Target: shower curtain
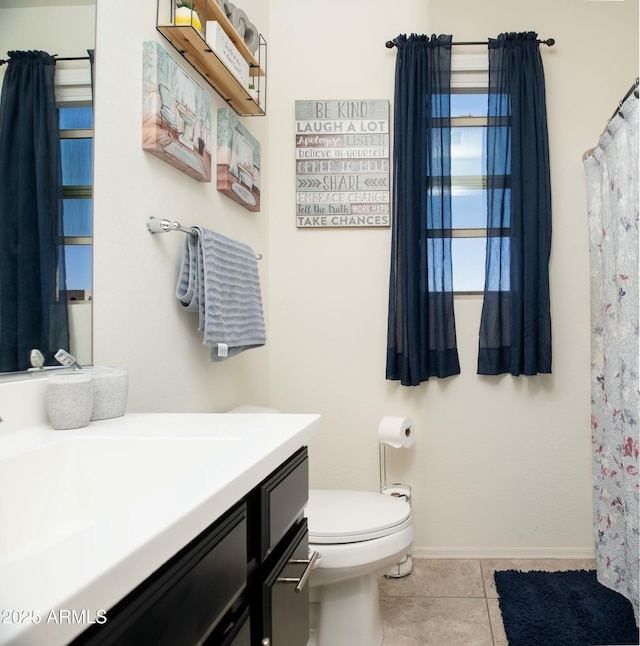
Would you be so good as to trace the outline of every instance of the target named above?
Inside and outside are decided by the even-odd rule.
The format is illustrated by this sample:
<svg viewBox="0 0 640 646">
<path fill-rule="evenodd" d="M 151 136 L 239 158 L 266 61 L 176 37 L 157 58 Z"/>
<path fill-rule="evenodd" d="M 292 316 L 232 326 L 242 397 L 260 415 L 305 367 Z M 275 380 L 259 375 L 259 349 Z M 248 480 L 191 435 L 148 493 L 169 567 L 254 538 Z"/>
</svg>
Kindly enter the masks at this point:
<svg viewBox="0 0 640 646">
<path fill-rule="evenodd" d="M 594 527 L 598 580 L 604 585 L 622 594 L 632 602 L 637 624 L 639 619 L 638 597 L 639 537 L 638 417 L 640 402 L 638 387 L 639 346 L 638 341 L 639 292 L 638 273 L 638 94 L 630 94 L 610 122 L 597 147 L 584 161 L 587 187 L 591 274 L 591 373 Z"/>
</svg>

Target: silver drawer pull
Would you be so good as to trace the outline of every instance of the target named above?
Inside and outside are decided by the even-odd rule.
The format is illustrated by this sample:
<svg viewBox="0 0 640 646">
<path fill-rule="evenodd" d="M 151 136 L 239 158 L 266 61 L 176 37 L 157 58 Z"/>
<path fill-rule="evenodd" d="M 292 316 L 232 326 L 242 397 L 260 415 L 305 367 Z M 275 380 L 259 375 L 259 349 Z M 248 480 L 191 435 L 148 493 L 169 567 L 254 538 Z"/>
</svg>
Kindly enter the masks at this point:
<svg viewBox="0 0 640 646">
<path fill-rule="evenodd" d="M 305 564 L 307 565 L 301 577 L 297 578 L 291 577 L 282 577 L 277 579 L 277 582 L 284 583 L 296 583 L 295 592 L 298 593 L 302 592 L 320 554 L 314 550 L 311 554 L 309 559 L 293 559 L 288 562 L 292 564 Z"/>
</svg>

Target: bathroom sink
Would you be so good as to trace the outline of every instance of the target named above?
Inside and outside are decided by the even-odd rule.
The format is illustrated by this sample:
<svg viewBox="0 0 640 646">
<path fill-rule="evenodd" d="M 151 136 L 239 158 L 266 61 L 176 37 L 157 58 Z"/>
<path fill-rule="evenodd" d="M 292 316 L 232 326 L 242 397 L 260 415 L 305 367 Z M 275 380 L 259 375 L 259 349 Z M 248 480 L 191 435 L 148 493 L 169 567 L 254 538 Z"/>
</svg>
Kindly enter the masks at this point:
<svg viewBox="0 0 640 646">
<path fill-rule="evenodd" d="M 145 496 L 173 482 L 231 449 L 238 441 L 235 437 L 218 436 L 214 437 L 157 438 L 109 437 L 65 439 L 0 460 L 0 517 L 0 562 L 25 558 L 80 531 L 98 521 L 143 501 Z"/>
</svg>

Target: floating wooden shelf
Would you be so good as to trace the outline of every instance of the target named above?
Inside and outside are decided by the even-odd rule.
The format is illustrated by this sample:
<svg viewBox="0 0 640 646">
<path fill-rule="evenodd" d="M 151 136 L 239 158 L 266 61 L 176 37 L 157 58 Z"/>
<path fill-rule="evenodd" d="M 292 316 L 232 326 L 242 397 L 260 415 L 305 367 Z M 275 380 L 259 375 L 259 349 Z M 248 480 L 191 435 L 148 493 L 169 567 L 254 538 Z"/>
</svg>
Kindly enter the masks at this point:
<svg viewBox="0 0 640 646">
<path fill-rule="evenodd" d="M 197 13 L 202 24 L 203 34 L 192 25 L 176 24 L 173 8 L 176 0 L 158 0 L 158 10 L 157 29 L 171 44 L 221 96 L 235 112 L 242 116 L 264 116 L 266 111 L 266 43 L 261 34 L 258 52 L 258 59 L 253 55 L 215 0 L 194 0 L 193 7 Z M 249 65 L 249 75 L 253 78 L 260 100 L 260 104 L 255 101 L 249 92 L 204 40 L 204 32 L 206 21 L 217 21 L 238 50 L 241 55 Z M 161 14 L 161 5 L 165 15 Z"/>
</svg>

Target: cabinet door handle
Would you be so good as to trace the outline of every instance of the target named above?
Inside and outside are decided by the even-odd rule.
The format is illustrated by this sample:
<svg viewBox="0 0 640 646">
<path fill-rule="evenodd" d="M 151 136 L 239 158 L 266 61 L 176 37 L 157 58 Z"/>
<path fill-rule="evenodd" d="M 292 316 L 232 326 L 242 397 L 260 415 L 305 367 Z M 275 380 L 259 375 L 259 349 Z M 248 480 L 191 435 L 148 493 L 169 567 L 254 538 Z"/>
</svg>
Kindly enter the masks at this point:
<svg viewBox="0 0 640 646">
<path fill-rule="evenodd" d="M 296 564 L 306 564 L 306 567 L 301 577 L 297 578 L 291 577 L 282 577 L 277 579 L 277 582 L 284 583 L 296 583 L 295 592 L 300 593 L 304 588 L 314 567 L 316 562 L 320 555 L 315 549 L 311 554 L 309 559 L 294 559 L 289 561 L 289 563 Z"/>
</svg>

